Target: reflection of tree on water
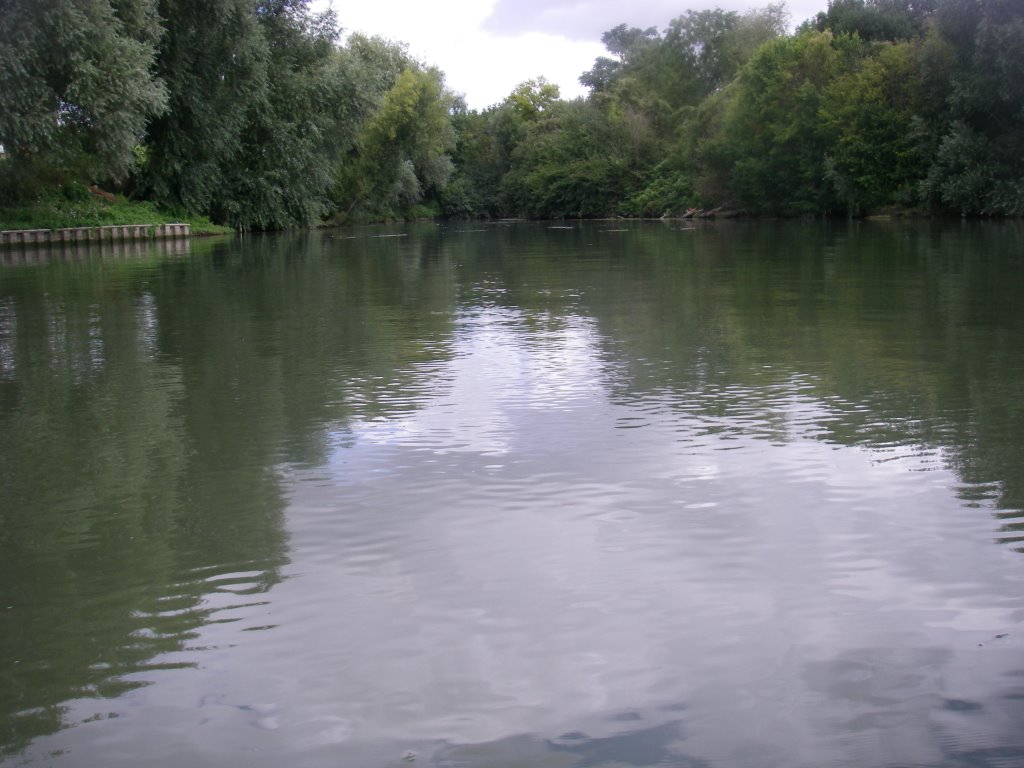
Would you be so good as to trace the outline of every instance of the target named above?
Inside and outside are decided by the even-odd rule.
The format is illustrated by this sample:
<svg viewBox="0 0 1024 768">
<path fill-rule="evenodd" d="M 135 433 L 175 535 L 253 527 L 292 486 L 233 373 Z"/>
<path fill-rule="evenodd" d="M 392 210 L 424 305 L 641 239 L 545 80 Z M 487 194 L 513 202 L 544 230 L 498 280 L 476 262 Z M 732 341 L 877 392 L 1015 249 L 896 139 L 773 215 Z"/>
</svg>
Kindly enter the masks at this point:
<svg viewBox="0 0 1024 768">
<path fill-rule="evenodd" d="M 440 765 L 500 766 L 507 765 L 558 766 L 582 768 L 586 766 L 640 766 L 671 765 L 680 768 L 710 768 L 711 764 L 704 760 L 687 756 L 683 750 L 685 733 L 680 721 L 672 720 L 651 725 L 639 713 L 625 712 L 610 719 L 619 721 L 618 734 L 596 738 L 584 732 L 570 732 L 553 739 L 543 739 L 528 735 L 514 736 L 499 741 L 473 745 L 443 746 L 435 758 Z"/>
<path fill-rule="evenodd" d="M 778 226 L 762 223 L 712 226 L 669 234 L 652 225 L 602 236 L 592 228 L 558 234 L 574 270 L 559 270 L 544 296 L 533 290 L 544 278 L 545 261 L 509 260 L 500 267 L 509 282 L 508 303 L 541 310 L 556 296 L 570 296 L 571 311 L 596 318 L 606 344 L 611 387 L 624 402 L 671 393 L 663 399 L 705 421 L 708 429 L 743 429 L 741 415 L 756 417 L 767 438 L 782 438 L 795 427 L 785 411 L 785 398 L 795 393 L 827 406 L 831 417 L 816 427 L 819 439 L 877 449 L 880 458 L 919 449 L 941 451 L 942 461 L 961 475 L 965 503 L 994 508 L 1002 523 L 1001 541 L 1016 543 L 1024 536 L 1024 474 L 1024 412 L 1020 389 L 1024 376 L 1024 316 L 1018 300 L 1024 285 L 1024 267 L 1019 259 L 1019 225 L 968 226 L 891 224 Z"/>
<path fill-rule="evenodd" d="M 211 616 L 203 597 L 222 588 L 215 577 L 226 571 L 250 571 L 249 592 L 259 592 L 274 584 L 285 546 L 279 522 L 282 504 L 273 482 L 257 464 L 239 468 L 240 481 L 232 486 L 194 483 L 194 464 L 215 465 L 242 448 L 251 451 L 267 439 L 241 418 L 224 425 L 215 445 L 212 430 L 190 430 L 189 411 L 209 393 L 191 391 L 186 383 L 193 370 L 164 355 L 153 337 L 162 321 L 158 295 L 145 287 L 146 271 L 133 275 L 129 268 L 96 280 L 70 280 L 56 289 L 45 280 L 64 282 L 59 274 L 17 280 L 3 299 L 16 325 L 9 364 L 0 383 L 0 484 L 5 488 L 2 577 L 5 609 L 0 616 L 0 652 L 8 678 L 2 701 L 5 747 L 18 750 L 29 738 L 61 727 L 64 700 L 113 695 L 144 683 L 155 656 L 185 650 L 196 628 Z M 188 665 L 195 662 L 183 655 L 166 663 Z"/>
<path fill-rule="evenodd" d="M 1020 390 L 1024 375 L 1024 315 L 1018 301 L 1024 286 L 1024 265 L 1018 255 L 1023 232 L 1017 224 L 897 223 L 774 225 L 769 223 L 709 225 L 689 230 L 658 224 L 589 223 L 552 232 L 543 224 L 465 233 L 463 225 L 424 229 L 410 245 L 448 254 L 462 303 L 489 302 L 522 310 L 526 321 L 558 325 L 571 316 L 594 318 L 604 340 L 609 386 L 627 402 L 667 387 L 675 408 L 684 403 L 707 422 L 709 430 L 742 428 L 733 417 L 744 408 L 757 415 L 766 437 L 784 439 L 793 425 L 779 403 L 796 392 L 831 411 L 817 435 L 820 439 L 874 448 L 883 457 L 920 449 L 935 451 L 962 479 L 964 504 L 994 509 L 1006 544 L 1024 539 L 1024 441 L 1024 408 Z"/>
<path fill-rule="evenodd" d="M 116 241 L 95 241 L 79 243 L 33 244 L 3 247 L 0 251 L 0 267 L 50 264 L 52 262 L 79 262 L 91 260 L 144 260 L 149 261 L 166 256 L 186 256 L 191 252 L 192 242 L 186 237 L 165 238 Z"/>
<path fill-rule="evenodd" d="M 189 645 L 208 621 L 232 621 L 240 628 L 259 628 L 251 604 L 279 581 L 287 555 L 281 466 L 322 466 L 337 441 L 352 440 L 349 425 L 414 410 L 429 394 L 431 365 L 452 354 L 455 319 L 463 309 L 512 306 L 524 332 L 584 326 L 600 349 L 600 382 L 623 402 L 667 403 L 717 433 L 743 428 L 771 440 L 790 440 L 795 430 L 785 400 L 797 396 L 828 411 L 815 427 L 820 440 L 896 453 L 931 446 L 964 478 L 964 501 L 1004 510 L 1010 539 L 1022 506 L 1019 383 L 1019 268 L 1006 255 L 1014 236 L 1008 227 L 967 234 L 869 227 L 854 239 L 822 228 L 714 227 L 670 234 L 649 225 L 603 235 L 595 225 L 549 232 L 541 227 L 459 234 L 455 227 L 415 230 L 408 238 L 344 239 L 353 233 L 255 239 L 216 247 L 185 262 L 93 269 L 52 265 L 35 274 L 15 273 L 0 286 L 0 480 L 5 496 L 0 533 L 1 740 L 10 751 L 62 725 L 62 705 L 75 697 L 112 695 L 146 681 L 154 667 L 198 663 L 202 651 Z M 541 745 L 541 751 L 597 763 L 636 745 L 576 743 L 569 738 Z M 656 724 L 649 735 L 661 756 L 673 731 Z"/>
<path fill-rule="evenodd" d="M 463 256 L 460 285 L 476 287 L 476 299 L 516 308 L 525 318 L 557 324 L 574 315 L 593 319 L 602 352 L 604 384 L 620 404 L 650 414 L 659 409 L 680 417 L 677 422 L 726 438 L 733 432 L 784 443 L 805 440 L 866 448 L 873 464 L 896 460 L 908 491 L 916 485 L 908 469 L 948 467 L 961 479 L 960 501 L 1000 520 L 999 541 L 1017 546 L 1022 532 L 1024 433 L 1020 396 L 1024 353 L 1018 342 L 1024 321 L 1018 302 L 1024 270 L 1017 251 L 1021 231 L 1011 226 L 944 228 L 869 225 L 848 235 L 846 228 L 715 227 L 670 236 L 645 226 L 602 239 L 593 225 L 537 238 L 531 249 L 548 257 L 531 259 L 491 241 L 484 257 Z M 866 765 L 882 754 L 930 755 L 936 765 L 987 765 L 1024 758 L 1017 726 L 1021 715 L 1019 685 L 996 648 L 987 660 L 933 646 L 919 636 L 900 649 L 865 647 L 815 657 L 813 641 L 795 653 L 793 676 L 821 698 L 821 716 L 812 729 L 839 746 L 822 763 L 858 744 Z M 678 743 L 645 760 L 628 738 L 600 737 L 589 731 L 561 745 L 529 734 L 443 750 L 442 759 L 497 766 L 516 760 L 538 765 L 689 764 L 692 744 Z M 926 584 L 929 569 L 968 581 L 977 575 L 941 556 L 947 551 L 923 522 L 918 553 L 898 553 L 890 562 L 916 558 Z M 791 764 L 793 742 L 775 754 L 762 751 L 732 765 Z M 720 733 L 718 744 L 749 743 L 750 732 Z M 859 515 L 884 538 L 885 515 Z M 965 669 L 995 686 L 962 684 Z M 943 699 L 934 695 L 942 690 L 974 693 L 970 698 Z M 598 753 L 601 743 L 621 751 L 613 756 Z M 767 506 L 765 519 L 783 510 Z"/>
<path fill-rule="evenodd" d="M 0 753 L 18 751 L 36 736 L 61 728 L 69 699 L 117 695 L 147 682 L 147 670 L 197 665 L 200 651 L 189 644 L 208 620 L 253 624 L 260 595 L 278 582 L 287 551 L 282 515 L 285 504 L 276 467 L 284 463 L 316 465 L 354 411 L 367 418 L 405 386 L 400 370 L 439 351 L 421 342 L 446 328 L 448 312 L 430 312 L 432 304 L 448 307 L 449 286 L 395 275 L 402 262 L 378 260 L 376 252 L 323 264 L 331 255 L 301 240 L 264 238 L 252 243 L 199 247 L 191 262 L 61 264 L 5 273 L 0 300 L 0 483 L 4 496 L 0 534 L 0 675 Z"/>
</svg>

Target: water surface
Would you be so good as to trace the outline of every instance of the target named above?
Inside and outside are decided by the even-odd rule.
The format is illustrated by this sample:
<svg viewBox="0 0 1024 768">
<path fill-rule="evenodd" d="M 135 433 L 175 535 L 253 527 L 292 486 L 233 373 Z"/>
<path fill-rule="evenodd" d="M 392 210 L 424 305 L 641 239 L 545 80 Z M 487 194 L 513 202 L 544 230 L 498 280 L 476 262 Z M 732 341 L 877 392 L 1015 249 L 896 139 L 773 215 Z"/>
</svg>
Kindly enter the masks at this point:
<svg viewBox="0 0 1024 768">
<path fill-rule="evenodd" d="M 705 767 L 1024 766 L 1024 233 L 1018 224 L 595 224 L 415 226 L 193 242 L 188 253 L 4 253 L 0 286 L 0 764 L 72 766 L 437 766 L 443 768 L 669 766 Z"/>
</svg>

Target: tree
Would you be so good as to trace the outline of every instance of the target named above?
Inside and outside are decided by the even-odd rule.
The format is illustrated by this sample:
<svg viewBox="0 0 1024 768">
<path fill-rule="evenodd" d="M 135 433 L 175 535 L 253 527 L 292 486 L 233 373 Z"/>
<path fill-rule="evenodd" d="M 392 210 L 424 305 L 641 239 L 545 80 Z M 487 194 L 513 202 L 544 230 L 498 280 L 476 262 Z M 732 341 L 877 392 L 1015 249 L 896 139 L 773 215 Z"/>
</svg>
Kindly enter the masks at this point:
<svg viewBox="0 0 1024 768">
<path fill-rule="evenodd" d="M 646 49 L 659 43 L 660 39 L 657 28 L 653 27 L 642 29 L 621 24 L 602 34 L 602 42 L 606 48 L 615 58 L 597 57 L 594 67 L 579 77 L 580 83 L 591 89 L 593 95 L 597 95 L 608 90 L 615 81 L 628 66 L 635 64 Z"/>
<path fill-rule="evenodd" d="M 151 118 L 164 112 L 167 101 L 164 85 L 152 71 L 157 42 L 161 34 L 154 0 L 0 0 L 0 139 L 10 160 L 5 172 L 15 174 L 21 183 L 59 183 L 70 180 L 99 181 L 123 181 L 135 163 L 135 151 Z"/>
<path fill-rule="evenodd" d="M 455 136 L 455 146 L 452 153 L 453 176 L 441 194 L 442 214 L 454 218 L 465 218 L 500 213 L 500 208 L 498 204 L 500 183 L 509 166 L 508 158 L 511 153 L 503 151 L 493 128 L 494 116 L 501 108 L 493 107 L 482 112 L 459 109 L 452 114 L 452 125 Z M 509 107 L 504 107 L 505 111 L 511 113 Z"/>
<path fill-rule="evenodd" d="M 514 151 L 511 168 L 502 181 L 502 190 L 509 208 L 518 214 L 544 218 L 578 217 L 606 215 L 614 211 L 622 197 L 630 191 L 631 182 L 627 161 L 614 149 L 622 144 L 607 118 L 596 105 L 580 100 L 569 102 L 559 102 L 528 128 L 527 135 Z"/>
<path fill-rule="evenodd" d="M 936 9 L 937 0 L 830 0 L 827 11 L 818 13 L 813 22 L 813 27 L 819 31 L 831 30 L 835 34 L 857 35 L 864 41 L 906 41 L 918 36 L 923 32 L 927 20 Z"/>
<path fill-rule="evenodd" d="M 703 147 L 704 173 L 725 178 L 731 201 L 753 210 L 790 214 L 826 212 L 836 204 L 834 189 L 826 181 L 826 156 L 834 140 L 820 114 L 826 91 L 839 73 L 847 69 L 860 44 L 854 39 L 806 30 L 794 37 L 774 40 L 759 49 L 741 71 L 735 83 L 728 90 L 718 134 Z"/>
<path fill-rule="evenodd" d="M 784 3 L 780 2 L 748 11 L 739 17 L 736 24 L 725 39 L 726 55 L 731 64 L 731 73 L 727 76 L 726 81 L 731 81 L 742 67 L 761 46 L 775 39 L 786 35 L 790 16 Z"/>
<path fill-rule="evenodd" d="M 209 207 L 214 218 L 239 228 L 276 229 L 315 224 L 330 209 L 329 191 L 333 181 L 331 170 L 333 160 L 354 138 L 346 111 L 347 82 L 340 78 L 333 57 L 337 29 L 332 12 L 310 14 L 305 3 L 294 0 L 272 0 L 261 3 L 257 16 L 267 50 L 267 67 L 263 92 L 247 106 L 238 155 L 220 163 L 220 191 Z"/>
<path fill-rule="evenodd" d="M 737 26 L 740 18 L 738 13 L 716 10 L 689 11 L 672 20 L 665 34 L 664 42 L 669 54 L 676 61 L 676 68 L 684 69 L 692 78 L 693 84 L 690 98 L 701 98 L 719 89 L 729 82 L 738 67 L 732 59 L 727 41 Z"/>
<path fill-rule="evenodd" d="M 367 122 L 348 161 L 340 167 L 334 195 L 344 210 L 360 209 L 375 215 L 393 215 L 443 188 L 452 173 L 451 152 L 455 139 L 450 119 L 453 97 L 444 86 L 443 76 L 438 70 L 409 67 L 401 72 L 394 84 L 384 96 L 379 108 Z"/>
<path fill-rule="evenodd" d="M 1015 0 L 943 0 L 936 11 L 936 32 L 940 41 L 930 41 L 929 76 L 925 84 L 934 96 L 946 96 L 941 113 L 945 129 L 932 150 L 933 161 L 921 189 L 931 203 L 966 214 L 1021 215 L 1024 209 L 1024 62 L 1019 52 L 1024 49 L 1024 7 Z"/>
<path fill-rule="evenodd" d="M 348 58 L 336 54 L 337 23 L 333 12 L 313 13 L 307 0 L 213 0 L 207 4 L 185 0 L 162 0 L 161 13 L 169 25 L 161 49 L 158 68 L 170 90 L 170 111 L 152 125 L 148 139 L 148 160 L 142 179 L 142 189 L 166 206 L 204 214 L 240 229 L 276 229 L 315 223 L 330 209 L 335 160 L 352 145 L 371 101 Z"/>
<path fill-rule="evenodd" d="M 674 141 L 681 111 L 698 105 L 704 98 L 726 86 L 759 46 L 785 32 L 788 17 L 781 3 L 743 14 L 719 9 L 687 12 L 671 21 L 661 36 L 655 28 L 643 30 L 622 25 L 605 33 L 602 40 L 616 59 L 600 57 L 591 70 L 579 79 L 592 89 L 592 95 L 620 119 L 636 124 L 636 117 L 640 116 L 653 133 L 665 141 Z"/>
<path fill-rule="evenodd" d="M 543 76 L 520 83 L 506 99 L 506 103 L 517 113 L 522 120 L 529 122 L 536 120 L 540 114 L 557 102 L 560 96 L 560 91 L 557 85 L 549 82 Z"/>
<path fill-rule="evenodd" d="M 190 0 L 160 0 L 160 16 L 168 21 L 166 31 L 161 40 L 157 71 L 169 90 L 168 111 L 150 126 L 147 141 L 147 162 L 140 181 L 141 191 L 165 205 L 194 213 L 209 213 L 223 193 L 222 171 L 240 159 L 249 105 L 261 101 L 266 95 L 269 53 L 253 0 L 210 0 L 201 3 Z"/>
<path fill-rule="evenodd" d="M 825 90 L 822 107 L 822 117 L 826 128 L 835 139 L 826 164 L 828 178 L 832 180 L 836 192 L 851 213 L 897 203 L 906 205 L 916 203 L 916 187 L 924 174 L 925 166 L 918 151 L 919 138 L 913 127 L 920 121 L 918 61 L 919 46 L 911 43 L 883 44 L 876 48 L 854 68 L 841 74 Z"/>
</svg>

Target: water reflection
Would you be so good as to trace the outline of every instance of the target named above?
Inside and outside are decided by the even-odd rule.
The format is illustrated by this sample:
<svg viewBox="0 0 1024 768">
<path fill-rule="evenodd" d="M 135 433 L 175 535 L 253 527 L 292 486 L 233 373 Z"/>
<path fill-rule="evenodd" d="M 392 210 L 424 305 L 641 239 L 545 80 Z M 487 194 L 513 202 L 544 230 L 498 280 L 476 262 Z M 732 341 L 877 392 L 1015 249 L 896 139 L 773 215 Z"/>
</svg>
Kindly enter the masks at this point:
<svg viewBox="0 0 1024 768">
<path fill-rule="evenodd" d="M 177 256 L 187 256 L 191 251 L 192 241 L 188 238 L 167 238 L 118 241 L 98 241 L 83 243 L 32 244 L 6 245 L 0 249 L 0 267 L 32 265 L 43 265 L 58 262 L 67 262 L 153 259 L 158 257 Z"/>
<path fill-rule="evenodd" d="M 113 698 L 151 682 L 159 672 L 197 666 L 190 652 L 199 626 L 228 619 L 231 609 L 268 590 L 284 557 L 280 497 L 265 480 L 267 461 L 237 461 L 254 438 L 251 426 L 225 416 L 218 427 L 189 423 L 198 395 L 188 387 L 196 368 L 158 354 L 161 306 L 150 286 L 169 265 L 158 259 L 114 263 L 56 263 L 48 271 L 3 273 L 2 323 L 3 374 L 0 378 L 0 485 L 3 489 L 0 648 L 6 678 L 0 702 L 4 752 L 16 752 L 33 737 L 75 723 L 76 701 Z M 217 483 L 204 485 L 198 476 L 219 464 L 224 468 Z M 117 716 L 117 711 L 102 706 L 89 717 Z"/>
<path fill-rule="evenodd" d="M 334 455 L 326 483 L 294 478 L 292 547 L 297 561 L 317 564 L 277 593 L 289 605 L 344 583 L 331 608 L 360 628 L 330 635 L 302 669 L 337 670 L 328 706 L 347 723 L 340 742 L 386 740 L 396 732 L 429 743 L 477 744 L 440 749 L 437 764 L 501 765 L 509 749 L 524 749 L 530 764 L 562 764 L 554 753 L 570 751 L 573 764 L 604 765 L 598 751 L 632 750 L 653 732 L 677 734 L 662 756 L 682 764 L 764 765 L 768 755 L 777 765 L 836 763 L 836 754 L 855 754 L 849 765 L 943 760 L 933 712 L 983 666 L 974 649 L 1020 619 L 1020 572 L 991 555 L 990 534 L 954 496 L 959 483 L 932 451 L 840 449 L 816 426 L 843 416 L 815 401 L 801 380 L 717 393 L 740 422 L 726 429 L 700 412 L 672 411 L 678 400 L 614 402 L 609 395 L 622 372 L 602 359 L 595 338 L 573 349 L 578 365 L 557 372 L 561 397 L 546 398 L 542 416 L 525 406 L 538 382 L 515 371 L 544 371 L 544 365 L 512 366 L 508 357 L 534 343 L 556 357 L 565 339 L 556 332 L 540 343 L 523 314 L 485 310 L 459 323 L 451 362 L 434 369 L 433 395 L 396 428 L 355 427 L 355 443 Z M 463 407 L 475 415 L 476 440 L 463 437 Z M 574 745 L 553 747 L 561 730 L 580 734 Z M 1019 748 L 1015 729 L 987 736 Z M 1006 674 L 1002 655 L 982 689 Z M 987 705 L 1010 716 L 1021 709 L 997 700 Z M 947 728 L 974 731 L 957 713 Z M 905 731 L 906 744 L 892 744 L 891 730 Z M 499 447 L 487 438 L 492 431 L 509 436 Z M 486 343 L 475 336 L 482 321 Z"/>
<path fill-rule="evenodd" d="M 1015 303 L 1023 276 L 1017 229 L 710 227 L 684 231 L 643 226 L 607 233 L 599 226 L 423 229 L 253 239 L 215 245 L 185 260 L 95 268 L 64 264 L 0 273 L 0 483 L 5 487 L 0 657 L 9 671 L 0 701 L 7 755 L 78 766 L 148 765 L 389 765 L 488 766 L 1010 765 L 1024 760 L 1021 567 L 1022 350 L 1011 342 L 1024 320 Z"/>
<path fill-rule="evenodd" d="M 452 450 L 473 452 L 485 456 L 501 456 L 536 440 L 536 435 L 522 436 L 523 417 L 545 419 L 549 411 L 585 407 L 588 401 L 602 395 L 600 362 L 593 359 L 594 324 L 581 317 L 553 318 L 545 314 L 526 317 L 519 313 L 485 303 L 455 319 L 453 343 L 445 347 L 443 355 L 413 366 L 412 373 L 418 383 L 414 391 L 401 390 L 380 401 L 383 411 L 373 420 L 354 419 L 348 426 L 359 443 L 413 445 L 442 455 Z M 415 408 L 398 410 L 398 419 L 388 412 L 403 402 Z"/>
</svg>

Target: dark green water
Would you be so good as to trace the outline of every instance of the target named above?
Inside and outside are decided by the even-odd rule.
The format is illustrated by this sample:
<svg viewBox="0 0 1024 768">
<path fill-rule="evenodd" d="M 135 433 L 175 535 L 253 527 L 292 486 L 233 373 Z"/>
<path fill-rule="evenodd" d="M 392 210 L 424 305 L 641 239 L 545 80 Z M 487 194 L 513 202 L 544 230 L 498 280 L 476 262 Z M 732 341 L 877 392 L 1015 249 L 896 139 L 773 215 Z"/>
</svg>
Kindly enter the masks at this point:
<svg viewBox="0 0 1024 768">
<path fill-rule="evenodd" d="M 1024 230 L 1018 225 L 861 224 L 610 225 L 452 225 L 193 242 L 189 254 L 0 256 L 0 764 L 111 768 L 126 766 L 542 768 L 649 766 L 782 768 L 1024 765 Z"/>
</svg>

